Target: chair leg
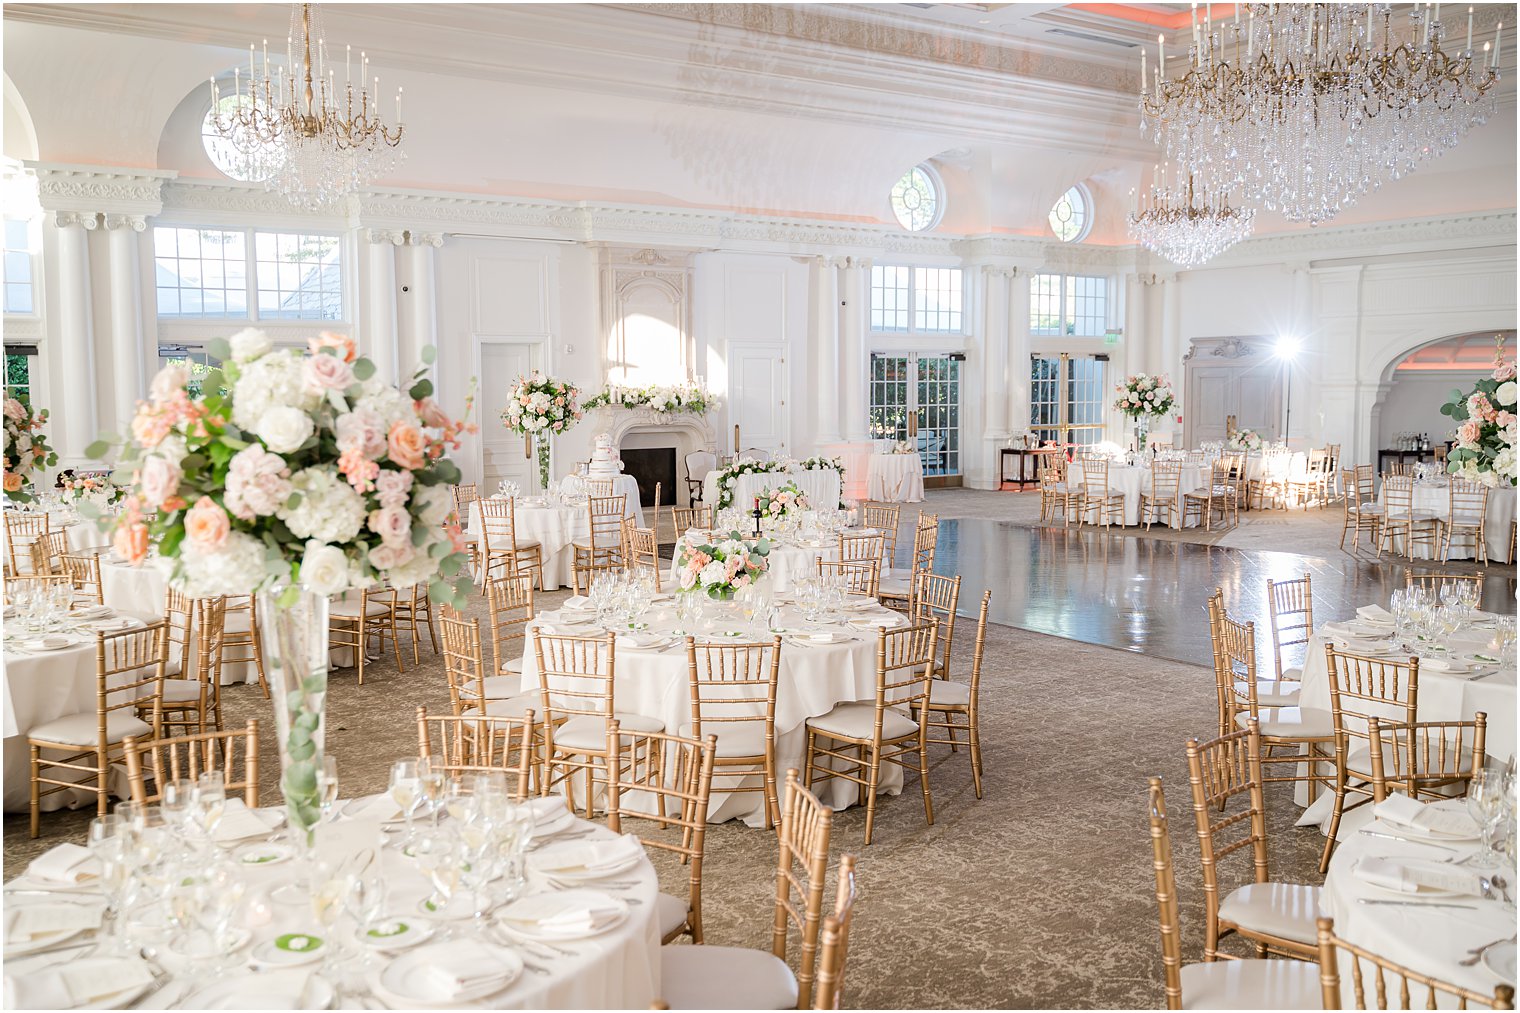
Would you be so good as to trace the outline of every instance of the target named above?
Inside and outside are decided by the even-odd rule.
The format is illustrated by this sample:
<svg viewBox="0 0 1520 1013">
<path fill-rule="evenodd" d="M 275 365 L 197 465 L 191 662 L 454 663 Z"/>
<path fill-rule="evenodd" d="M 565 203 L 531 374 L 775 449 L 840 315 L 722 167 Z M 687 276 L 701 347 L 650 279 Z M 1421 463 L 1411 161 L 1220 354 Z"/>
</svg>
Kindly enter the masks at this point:
<svg viewBox="0 0 1520 1013">
<path fill-rule="evenodd" d="M 1331 821 L 1320 864 L 1320 871 L 1322 875 L 1327 872 L 1336 842 L 1344 805 L 1346 790 L 1345 777 L 1338 771 Z"/>
<path fill-rule="evenodd" d="M 40 747 L 31 744 L 30 749 L 30 835 L 33 840 L 40 836 L 40 785 L 39 781 L 40 771 Z"/>
<path fill-rule="evenodd" d="M 877 798 L 877 786 L 879 774 L 880 754 L 880 747 L 873 744 L 870 749 L 870 757 L 866 789 L 867 795 L 866 802 L 867 808 L 864 843 L 868 847 L 872 839 Z"/>
<path fill-rule="evenodd" d="M 809 728 L 807 735 L 804 770 L 804 786 L 811 789 L 814 779 L 814 753 L 816 737 L 816 733 Z"/>
<path fill-rule="evenodd" d="M 934 821 L 927 760 L 927 753 L 926 730 L 922 730 L 920 736 L 917 750 L 919 762 L 919 770 L 927 825 L 932 826 Z"/>
<path fill-rule="evenodd" d="M 979 721 L 968 714 L 968 725 L 973 777 L 975 794 L 978 799 L 982 798 L 982 783 L 983 769 L 981 747 L 979 733 Z"/>
</svg>

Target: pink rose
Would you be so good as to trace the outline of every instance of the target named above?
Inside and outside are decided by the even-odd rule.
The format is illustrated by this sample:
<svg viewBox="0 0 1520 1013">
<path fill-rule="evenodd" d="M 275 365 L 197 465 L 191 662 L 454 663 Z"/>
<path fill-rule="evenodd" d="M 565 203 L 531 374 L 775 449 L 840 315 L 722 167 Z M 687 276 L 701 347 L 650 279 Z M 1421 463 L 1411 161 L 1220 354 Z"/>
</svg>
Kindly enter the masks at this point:
<svg viewBox="0 0 1520 1013">
<path fill-rule="evenodd" d="M 1501 410 L 1496 413 L 1495 422 L 1500 428 L 1504 428 L 1514 424 L 1517 419 L 1516 414 L 1505 410 Z"/>
<path fill-rule="evenodd" d="M 230 530 L 230 523 L 227 513 L 208 496 L 202 496 L 186 514 L 185 521 L 186 539 L 202 553 L 212 553 L 220 551 L 227 541 Z"/>
<path fill-rule="evenodd" d="M 397 506 L 390 506 L 373 511 L 368 515 L 368 528 L 380 537 L 384 544 L 393 547 L 410 544 L 411 518 L 406 510 Z"/>
<path fill-rule="evenodd" d="M 290 497 L 289 469 L 281 456 L 269 452 L 256 443 L 234 455 L 230 462 L 226 482 L 225 505 L 236 516 L 245 520 L 272 515 Z"/>
<path fill-rule="evenodd" d="M 317 337 L 308 339 L 308 346 L 313 357 L 321 355 L 324 349 L 333 348 L 337 353 L 337 358 L 346 363 L 352 363 L 356 357 L 356 347 L 353 340 L 349 337 L 331 332 L 322 332 Z"/>
<path fill-rule="evenodd" d="M 416 426 L 406 422 L 397 422 L 392 427 L 388 436 L 389 459 L 400 467 L 409 470 L 416 470 L 422 467 L 425 461 L 426 441 L 421 431 Z"/>
<path fill-rule="evenodd" d="M 377 496 L 382 507 L 403 507 L 414 483 L 412 472 L 383 470 L 374 479 Z"/>
<path fill-rule="evenodd" d="M 4 415 L 7 417 L 17 421 L 25 421 L 27 412 L 24 405 L 17 399 L 6 399 L 4 403 Z"/>
<path fill-rule="evenodd" d="M 351 366 L 337 355 L 317 354 L 305 358 L 303 368 L 303 379 L 307 386 L 318 391 L 331 390 L 345 390 L 355 382 L 355 377 Z"/>
<path fill-rule="evenodd" d="M 156 508 L 162 505 L 175 494 L 183 477 L 183 473 L 178 465 L 161 456 L 151 456 L 144 462 L 139 479 L 143 498 L 148 505 Z"/>
<path fill-rule="evenodd" d="M 1517 370 L 1515 362 L 1505 362 L 1496 366 L 1492 374 L 1492 378 L 1502 382 L 1515 379 L 1517 375 Z"/>
<path fill-rule="evenodd" d="M 410 543 L 397 545 L 383 544 L 371 547 L 368 553 L 369 561 L 374 568 L 382 571 L 394 569 L 404 565 L 412 560 L 416 554 Z"/>
<path fill-rule="evenodd" d="M 425 398 L 416 402 L 414 407 L 425 426 L 439 429 L 448 428 L 452 421 L 433 398 Z"/>
<path fill-rule="evenodd" d="M 146 406 L 142 406 L 134 417 L 131 424 L 131 429 L 134 440 L 141 446 L 150 449 L 157 446 L 171 432 L 172 420 L 169 415 L 157 412 Z"/>
<path fill-rule="evenodd" d="M 1458 430 L 1458 440 L 1464 447 L 1471 448 L 1478 444 L 1481 433 L 1481 424 L 1476 420 L 1469 420 L 1461 425 Z"/>
<path fill-rule="evenodd" d="M 367 458 L 379 458 L 386 450 L 386 437 L 384 419 L 376 411 L 361 408 L 338 417 L 335 424 L 337 447 L 341 453 L 356 452 Z"/>
</svg>

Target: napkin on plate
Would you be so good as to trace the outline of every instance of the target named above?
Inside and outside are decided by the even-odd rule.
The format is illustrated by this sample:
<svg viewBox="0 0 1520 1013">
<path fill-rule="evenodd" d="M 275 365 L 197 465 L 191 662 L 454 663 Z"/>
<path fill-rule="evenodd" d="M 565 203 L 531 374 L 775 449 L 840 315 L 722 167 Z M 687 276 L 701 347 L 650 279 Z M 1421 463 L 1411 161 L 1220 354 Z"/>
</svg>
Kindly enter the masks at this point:
<svg viewBox="0 0 1520 1013">
<path fill-rule="evenodd" d="M 1449 674 L 1469 674 L 1469 666 L 1460 662 L 1439 658 L 1423 658 L 1420 663 L 1421 671 L 1428 671 Z"/>
<path fill-rule="evenodd" d="M 402 818 L 402 809 L 388 793 L 381 793 L 376 795 L 355 799 L 348 803 L 342 814 L 348 818 L 373 819 L 383 822 L 389 822 Z"/>
<path fill-rule="evenodd" d="M 1464 812 L 1445 807 L 1425 804 L 1401 794 L 1393 794 L 1373 807 L 1374 815 L 1378 820 L 1399 827 L 1404 827 L 1458 837 L 1476 836 L 1480 829 L 1474 820 Z"/>
<path fill-rule="evenodd" d="M 552 875 L 556 873 L 595 873 L 601 871 L 611 871 L 624 867 L 633 857 L 642 852 L 642 845 L 637 837 L 632 835 L 624 835 L 615 839 L 572 844 L 545 849 L 533 858 L 533 863 L 540 871 Z"/>
<path fill-rule="evenodd" d="M 250 810 L 242 800 L 233 798 L 226 801 L 222 815 L 212 835 L 218 841 L 235 841 L 250 837 L 267 835 L 280 820 L 282 814 L 277 810 Z"/>
<path fill-rule="evenodd" d="M 454 997 L 501 979 L 508 973 L 509 969 L 502 964 L 493 950 L 475 940 L 463 939 L 451 943 L 446 947 L 437 947 L 425 973 L 430 984 L 446 997 Z"/>
<path fill-rule="evenodd" d="M 86 607 L 80 608 L 75 610 L 75 615 L 80 618 L 89 619 L 104 619 L 114 617 L 114 610 L 104 605 L 91 605 Z"/>
<path fill-rule="evenodd" d="M 59 635 L 47 635 L 30 639 L 23 641 L 23 649 L 36 650 L 57 650 L 68 646 L 73 643 L 70 637 Z"/>
<path fill-rule="evenodd" d="M 653 647 L 663 643 L 666 639 L 663 635 L 651 633 L 628 633 L 618 635 L 615 642 L 618 648 L 629 649 L 639 649 Z"/>
<path fill-rule="evenodd" d="M 102 906 L 75 903 L 37 904 L 12 905 L 7 909 L 4 929 L 6 942 L 11 944 L 26 943 L 52 936 L 100 927 L 104 911 Z"/>
<path fill-rule="evenodd" d="M 559 795 L 547 796 L 529 799 L 525 803 L 531 812 L 536 825 L 543 825 L 558 821 L 569 811 L 564 797 Z"/>
<path fill-rule="evenodd" d="M 1403 893 L 1414 893 L 1423 888 L 1475 896 L 1483 895 L 1477 875 L 1446 864 L 1407 859 L 1382 858 L 1371 856 L 1365 856 L 1357 861 L 1354 871 L 1357 878 L 1372 885 Z"/>
<path fill-rule="evenodd" d="M 98 878 L 101 871 L 100 862 L 86 847 L 72 843 L 65 843 L 57 846 L 31 862 L 27 871 L 30 877 L 45 882 L 69 885 L 77 885 Z"/>
<path fill-rule="evenodd" d="M 153 975 L 146 962 L 136 957 L 118 958 L 105 957 L 61 962 L 31 974 L 7 974 L 6 979 L 6 1008 L 51 1009 L 81 1008 L 112 996 L 145 986 L 153 981 Z"/>
<path fill-rule="evenodd" d="M 1386 625 L 1395 624 L 1395 618 L 1392 613 L 1378 605 L 1372 604 L 1360 607 L 1356 610 L 1359 617 L 1366 621 Z"/>
<path fill-rule="evenodd" d="M 594 932 L 617 921 L 623 914 L 623 907 L 611 898 L 588 891 L 572 891 L 559 893 L 545 893 L 524 898 L 512 904 L 501 916 L 503 922 L 510 926 L 532 927 L 549 934 L 562 934 Z"/>
<path fill-rule="evenodd" d="M 584 610 L 592 607 L 591 600 L 588 596 L 576 594 L 567 599 L 561 607 L 565 608 L 579 610 Z"/>
</svg>

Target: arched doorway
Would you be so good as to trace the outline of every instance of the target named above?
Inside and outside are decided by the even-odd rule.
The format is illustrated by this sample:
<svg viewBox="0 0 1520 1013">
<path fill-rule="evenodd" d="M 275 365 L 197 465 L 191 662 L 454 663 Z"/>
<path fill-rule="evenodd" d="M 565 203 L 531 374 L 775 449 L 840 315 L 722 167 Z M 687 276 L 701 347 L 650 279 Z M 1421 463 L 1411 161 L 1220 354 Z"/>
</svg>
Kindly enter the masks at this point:
<svg viewBox="0 0 1520 1013">
<path fill-rule="evenodd" d="M 1455 424 L 1439 410 L 1450 398 L 1452 389 L 1470 390 L 1475 381 L 1492 371 L 1497 343 L 1502 339 L 1507 359 L 1515 355 L 1516 331 L 1512 328 L 1466 331 L 1426 341 L 1390 357 L 1378 374 L 1378 395 L 1369 424 L 1372 449 L 1393 448 L 1401 433 L 1426 434 L 1434 444 L 1447 440 Z"/>
</svg>

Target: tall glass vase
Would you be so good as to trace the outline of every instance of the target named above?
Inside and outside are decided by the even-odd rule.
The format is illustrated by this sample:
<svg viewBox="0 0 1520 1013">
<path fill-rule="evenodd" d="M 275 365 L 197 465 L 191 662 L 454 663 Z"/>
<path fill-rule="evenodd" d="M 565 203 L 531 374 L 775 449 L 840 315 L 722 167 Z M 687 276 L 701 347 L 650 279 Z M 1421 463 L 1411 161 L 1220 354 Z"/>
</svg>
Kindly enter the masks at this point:
<svg viewBox="0 0 1520 1013">
<path fill-rule="evenodd" d="M 259 593 L 257 602 L 266 674 L 271 683 L 281 768 L 280 788 L 286 804 L 288 826 L 295 840 L 308 848 L 314 843 L 315 829 L 321 817 L 318 778 L 324 764 L 325 702 L 329 662 L 329 598 L 293 586 Z"/>
<path fill-rule="evenodd" d="M 1134 417 L 1134 424 L 1136 448 L 1136 452 L 1142 456 L 1146 455 L 1150 420 L 1148 416 L 1141 415 Z"/>
</svg>

